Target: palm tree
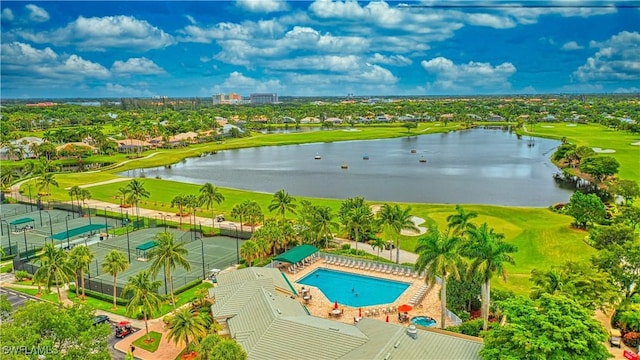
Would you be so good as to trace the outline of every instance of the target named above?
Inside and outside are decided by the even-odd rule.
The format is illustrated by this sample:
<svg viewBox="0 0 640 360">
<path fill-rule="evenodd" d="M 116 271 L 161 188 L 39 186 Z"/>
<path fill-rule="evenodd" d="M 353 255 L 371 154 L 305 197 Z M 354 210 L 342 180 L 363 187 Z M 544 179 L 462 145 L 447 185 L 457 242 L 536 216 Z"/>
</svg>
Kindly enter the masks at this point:
<svg viewBox="0 0 640 360">
<path fill-rule="evenodd" d="M 161 267 L 164 269 L 165 278 L 169 283 L 171 300 L 175 312 L 176 306 L 173 291 L 173 283 L 171 275 L 171 270 L 176 268 L 179 265 L 187 271 L 191 269 L 190 264 L 187 259 L 188 250 L 184 247 L 184 243 L 177 243 L 172 232 L 163 231 L 156 234 L 154 238 L 157 245 L 149 251 L 149 258 L 152 262 L 150 268 L 151 274 L 156 277 Z"/>
<path fill-rule="evenodd" d="M 251 267 L 254 261 L 258 256 L 260 250 L 255 240 L 249 240 L 244 242 L 240 247 L 240 257 L 244 258 L 249 267 Z"/>
<path fill-rule="evenodd" d="M 52 185 L 56 187 L 59 187 L 59 185 L 55 178 L 54 174 L 51 173 L 47 173 L 38 178 L 36 185 L 37 186 L 39 191 L 46 190 L 46 194 L 50 194 L 50 186 Z"/>
<path fill-rule="evenodd" d="M 218 205 L 225 200 L 223 195 L 216 186 L 208 182 L 200 188 L 200 198 L 201 204 L 205 206 L 207 209 L 211 208 L 212 212 L 212 227 L 215 227 L 215 213 L 213 205 L 214 203 Z"/>
<path fill-rule="evenodd" d="M 180 219 L 180 228 L 182 228 L 182 218 L 184 213 L 183 211 L 183 207 L 186 206 L 187 200 L 185 195 L 183 194 L 179 194 L 174 197 L 171 201 L 171 207 L 178 207 L 179 210 L 178 215 Z"/>
<path fill-rule="evenodd" d="M 0 188 L 2 189 L 9 188 L 10 186 L 13 182 L 14 181 L 20 177 L 17 172 L 16 168 L 14 167 L 7 167 L 3 168 L 2 173 L 0 176 Z"/>
<path fill-rule="evenodd" d="M 373 218 L 373 214 L 368 206 L 365 205 L 353 208 L 347 213 L 346 220 L 343 224 L 348 234 L 354 233 L 355 237 L 355 246 L 356 252 L 358 249 L 358 244 L 361 240 L 360 237 L 364 232 L 370 228 Z"/>
<path fill-rule="evenodd" d="M 68 192 L 69 195 L 71 199 L 72 211 L 73 212 L 74 212 L 74 208 L 73 210 L 74 204 L 74 199 L 77 201 L 78 205 L 78 209 L 80 209 L 79 195 L 81 190 L 81 189 L 78 185 L 71 187 Z"/>
<path fill-rule="evenodd" d="M 131 317 L 135 317 L 141 312 L 145 323 L 146 335 L 147 340 L 150 339 L 149 335 L 148 322 L 149 316 L 161 308 L 162 296 L 157 293 L 157 289 L 161 286 L 160 280 L 152 280 L 148 271 L 142 271 L 134 276 L 130 277 L 122 292 L 122 296 L 125 297 L 131 294 L 126 310 L 127 315 Z"/>
<path fill-rule="evenodd" d="M 315 207 L 310 219 L 310 226 L 315 236 L 315 246 L 320 246 L 321 241 L 325 246 L 327 245 L 325 240 L 329 239 L 333 239 L 333 233 L 340 225 L 334 220 L 334 216 L 330 207 Z"/>
<path fill-rule="evenodd" d="M 402 230 L 412 230 L 416 231 L 418 230 L 414 223 L 410 214 L 411 209 L 409 206 L 405 209 L 400 208 L 397 204 L 395 205 L 384 204 L 377 215 L 380 223 L 386 231 L 386 232 L 395 237 L 396 255 L 396 261 L 399 265 L 400 261 L 399 257 L 400 251 L 400 238 L 399 236 Z"/>
<path fill-rule="evenodd" d="M 290 196 L 284 189 L 281 189 L 275 193 L 268 208 L 270 212 L 276 211 L 281 217 L 283 223 L 286 216 L 286 212 L 289 212 L 293 214 L 296 214 L 295 208 L 298 206 L 294 203 L 296 198 Z"/>
<path fill-rule="evenodd" d="M 482 303 L 483 329 L 487 331 L 488 325 L 488 318 L 490 298 L 490 284 L 491 278 L 498 273 L 506 282 L 506 263 L 515 264 L 513 257 L 509 254 L 517 251 L 517 247 L 503 241 L 504 235 L 496 233 L 492 230 L 485 221 L 480 227 L 465 231 L 469 241 L 462 247 L 462 254 L 471 259 L 471 263 L 468 276 L 478 273 L 483 281 L 481 288 Z"/>
<path fill-rule="evenodd" d="M 117 196 L 120 200 L 120 207 L 125 207 L 123 206 L 128 204 L 127 203 L 129 197 L 128 196 L 130 192 L 130 189 L 126 187 L 120 187 L 118 190 L 118 194 Z"/>
<path fill-rule="evenodd" d="M 138 203 L 140 199 L 145 198 L 149 198 L 150 194 L 144 187 L 144 183 L 136 179 L 134 179 L 127 184 L 129 198 L 133 203 L 135 205 L 136 209 L 137 218 L 139 218 L 139 210 Z"/>
<path fill-rule="evenodd" d="M 425 280 L 429 287 L 433 287 L 436 283 L 436 277 L 440 276 L 442 283 L 440 295 L 441 305 L 441 328 L 445 329 L 447 302 L 447 279 L 449 275 L 453 275 L 456 279 L 460 280 L 459 269 L 459 265 L 464 261 L 462 257 L 459 253 L 459 248 L 463 238 L 455 235 L 450 237 L 448 233 L 441 233 L 437 227 L 430 229 L 426 236 L 419 238 L 416 250 L 418 257 L 415 266 L 415 270 L 419 272 L 427 271 Z"/>
<path fill-rule="evenodd" d="M 251 225 L 251 231 L 253 232 L 255 228 L 255 224 L 259 217 L 263 216 L 262 210 L 260 206 L 256 201 L 252 200 L 248 200 L 243 202 L 243 206 L 244 206 L 246 211 L 246 215 Z"/>
<path fill-rule="evenodd" d="M 173 341 L 178 346 L 183 343 L 190 348 L 190 338 L 197 345 L 207 332 L 206 328 L 206 324 L 203 318 L 199 316 L 195 316 L 190 307 L 184 307 L 175 313 L 171 318 L 167 327 L 168 327 L 169 331 L 166 338 Z"/>
<path fill-rule="evenodd" d="M 461 234 L 467 230 L 471 230 L 475 228 L 475 224 L 468 222 L 472 219 L 477 217 L 479 215 L 475 212 L 466 212 L 460 205 L 456 205 L 455 209 L 457 213 L 447 216 L 448 227 L 456 232 L 456 233 Z"/>
<path fill-rule="evenodd" d="M 371 240 L 369 240 L 369 244 L 373 249 L 377 249 L 378 255 L 376 256 L 380 257 L 380 252 L 385 246 L 386 245 L 384 240 L 383 239 L 378 237 L 375 237 Z"/>
<path fill-rule="evenodd" d="M 231 212 L 231 216 L 235 218 L 239 218 L 240 222 L 240 231 L 243 232 L 243 218 L 247 216 L 248 210 L 245 202 L 242 203 L 234 205 Z"/>
<path fill-rule="evenodd" d="M 37 273 L 36 277 L 44 281 L 49 292 L 52 284 L 55 283 L 58 295 L 58 300 L 62 303 L 62 299 L 60 289 L 60 284 L 65 284 L 69 282 L 74 272 L 70 265 L 68 253 L 61 249 L 57 248 L 52 244 L 48 242 L 43 249 L 43 251 L 38 260 L 41 267 L 35 272 Z"/>
<path fill-rule="evenodd" d="M 85 270 L 88 270 L 89 264 L 93 261 L 95 254 L 90 250 L 88 246 L 80 245 L 75 247 L 70 251 L 69 255 L 72 266 L 76 273 L 80 277 L 82 290 L 82 295 L 81 299 L 84 300 L 85 298 L 85 291 L 84 276 Z M 76 282 L 76 292 L 77 294 L 78 285 Z"/>
<path fill-rule="evenodd" d="M 128 260 L 125 254 L 113 248 L 105 257 L 102 264 L 102 270 L 112 275 L 113 277 L 113 308 L 114 310 L 117 306 L 116 300 L 117 296 L 116 290 L 117 280 L 117 274 L 122 272 L 126 270 L 129 266 Z"/>
</svg>

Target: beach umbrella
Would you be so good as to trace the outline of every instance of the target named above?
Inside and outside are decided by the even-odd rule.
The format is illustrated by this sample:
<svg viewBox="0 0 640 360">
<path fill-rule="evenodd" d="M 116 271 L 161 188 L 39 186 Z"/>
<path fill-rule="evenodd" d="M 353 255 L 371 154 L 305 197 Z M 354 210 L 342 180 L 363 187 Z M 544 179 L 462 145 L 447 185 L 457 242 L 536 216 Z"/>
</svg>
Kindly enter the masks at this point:
<svg viewBox="0 0 640 360">
<path fill-rule="evenodd" d="M 362 317 L 362 310 L 363 309 L 359 308 L 359 317 Z"/>
<path fill-rule="evenodd" d="M 412 310 L 413 308 L 412 306 L 407 304 L 403 304 L 398 307 L 398 311 L 403 312 L 407 312 Z"/>
<path fill-rule="evenodd" d="M 387 315 L 386 317 L 386 321 L 388 324 L 389 320 L 389 315 Z"/>
<path fill-rule="evenodd" d="M 338 309 L 339 305 L 338 307 L 338 303 L 336 299 L 334 306 L 334 309 Z"/>
</svg>

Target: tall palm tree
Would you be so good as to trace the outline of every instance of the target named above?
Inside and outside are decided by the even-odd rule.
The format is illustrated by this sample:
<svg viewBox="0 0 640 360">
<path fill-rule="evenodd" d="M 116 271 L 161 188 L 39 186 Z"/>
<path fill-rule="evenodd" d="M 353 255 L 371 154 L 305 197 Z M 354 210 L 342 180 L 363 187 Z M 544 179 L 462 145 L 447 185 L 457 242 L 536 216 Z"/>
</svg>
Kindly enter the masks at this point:
<svg viewBox="0 0 640 360">
<path fill-rule="evenodd" d="M 49 243 L 44 246 L 43 252 L 38 259 L 40 267 L 36 272 L 37 274 L 37 278 L 42 279 L 46 285 L 47 290 L 50 290 L 52 283 L 55 283 L 58 295 L 58 300 L 62 303 L 62 299 L 60 289 L 60 284 L 65 284 L 69 282 L 74 272 L 68 259 L 69 259 L 68 253 L 61 249 L 55 247 L 53 244 Z"/>
<path fill-rule="evenodd" d="M 182 342 L 188 347 L 190 347 L 190 340 L 195 342 L 196 346 L 207 333 L 206 324 L 203 318 L 199 316 L 195 316 L 190 307 L 184 307 L 175 313 L 170 319 L 168 326 L 167 326 L 169 330 L 167 335 L 167 339 L 174 342 L 178 347 Z"/>
<path fill-rule="evenodd" d="M 382 238 L 376 237 L 375 237 L 371 240 L 369 240 L 369 244 L 374 250 L 377 249 L 377 256 L 380 257 L 380 251 L 385 248 L 385 242 Z"/>
<path fill-rule="evenodd" d="M 295 198 L 289 195 L 284 189 L 279 189 L 274 195 L 267 209 L 271 212 L 276 211 L 276 213 L 280 215 L 283 222 L 286 216 L 286 213 L 289 212 L 296 215 L 296 210 L 297 204 L 295 204 Z"/>
<path fill-rule="evenodd" d="M 339 223 L 334 220 L 334 215 L 330 207 L 315 207 L 315 209 L 312 213 L 310 219 L 310 226 L 315 236 L 315 246 L 320 246 L 321 241 L 326 247 L 328 239 L 333 239 L 333 231 L 339 228 Z"/>
<path fill-rule="evenodd" d="M 373 219 L 373 214 L 368 206 L 366 205 L 353 208 L 348 212 L 343 224 L 346 230 L 349 235 L 354 233 L 355 246 L 356 252 L 358 249 L 358 244 L 361 240 L 360 236 L 367 230 L 369 229 L 372 223 Z"/>
<path fill-rule="evenodd" d="M 171 300 L 175 312 L 176 306 L 173 291 L 173 283 L 171 275 L 171 271 L 179 265 L 187 271 L 191 269 L 190 264 L 187 259 L 188 251 L 184 246 L 184 243 L 177 243 L 172 232 L 163 231 L 156 234 L 154 238 L 157 245 L 149 251 L 149 259 L 151 262 L 150 271 L 153 276 L 157 276 L 161 266 L 164 270 L 164 274 L 169 283 Z"/>
<path fill-rule="evenodd" d="M 178 207 L 179 210 L 178 215 L 180 219 L 180 229 L 182 226 L 183 209 L 186 204 L 187 200 L 185 195 L 183 194 L 179 194 L 175 196 L 174 196 L 171 201 L 171 207 Z"/>
<path fill-rule="evenodd" d="M 215 227 L 215 213 L 213 205 L 214 203 L 218 205 L 225 200 L 223 195 L 216 186 L 208 182 L 200 188 L 200 196 L 201 204 L 205 206 L 207 209 L 211 208 L 212 214 L 212 227 Z"/>
<path fill-rule="evenodd" d="M 244 223 L 243 219 L 247 216 L 248 212 L 248 210 L 245 202 L 238 204 L 234 205 L 234 206 L 231 211 L 231 216 L 235 218 L 239 218 L 240 222 L 240 231 L 243 232 L 243 223 Z"/>
<path fill-rule="evenodd" d="M 249 240 L 244 242 L 240 247 L 240 257 L 244 258 L 249 267 L 251 267 L 254 261 L 258 256 L 260 250 L 255 240 Z"/>
<path fill-rule="evenodd" d="M 459 234 L 463 234 L 465 231 L 474 229 L 476 224 L 470 223 L 470 220 L 477 217 L 479 215 L 475 212 L 468 212 L 464 210 L 462 206 L 456 205 L 455 209 L 456 213 L 448 216 L 446 218 L 449 228 Z"/>
<path fill-rule="evenodd" d="M 135 205 L 137 218 L 139 218 L 139 208 L 138 204 L 140 199 L 145 198 L 149 198 L 150 194 L 144 187 L 144 183 L 136 179 L 134 179 L 126 185 L 129 191 L 128 195 L 133 204 Z"/>
<path fill-rule="evenodd" d="M 117 306 L 116 300 L 117 296 L 116 288 L 117 282 L 117 275 L 125 270 L 129 267 L 129 263 L 127 258 L 125 254 L 113 248 L 108 254 L 106 254 L 102 264 L 102 270 L 112 275 L 113 277 L 113 308 L 114 310 Z"/>
<path fill-rule="evenodd" d="M 244 206 L 246 210 L 246 215 L 251 225 L 251 231 L 253 232 L 255 228 L 255 223 L 263 214 L 262 210 L 259 204 L 254 200 L 248 200 L 243 202 Z"/>
<path fill-rule="evenodd" d="M 453 275 L 456 279 L 460 280 L 459 269 L 459 265 L 464 261 L 459 252 L 459 248 L 462 242 L 462 238 L 458 236 L 449 236 L 449 234 L 440 232 L 436 226 L 428 231 L 427 235 L 418 239 L 418 243 L 416 249 L 418 256 L 415 266 L 415 270 L 419 272 L 426 271 L 425 281 L 431 287 L 435 286 L 437 275 L 441 278 L 442 283 L 440 295 L 441 305 L 441 328 L 445 329 L 447 302 L 447 279 L 449 275 Z"/>
<path fill-rule="evenodd" d="M 481 288 L 482 305 L 481 310 L 483 318 L 483 329 L 487 331 L 490 299 L 490 284 L 491 278 L 495 275 L 500 275 L 506 282 L 507 274 L 505 264 L 515 264 L 515 261 L 510 254 L 517 251 L 517 247 L 513 245 L 503 241 L 504 235 L 497 233 L 485 222 L 479 227 L 465 231 L 469 241 L 462 247 L 462 254 L 471 259 L 471 263 L 468 276 L 478 273 L 483 281 Z"/>
<path fill-rule="evenodd" d="M 120 200 L 120 207 L 124 207 L 126 205 L 129 198 L 130 189 L 127 187 L 120 187 L 118 190 L 118 195 L 117 195 Z"/>
<path fill-rule="evenodd" d="M 71 187 L 68 191 L 68 193 L 71 199 L 72 211 L 73 213 L 74 211 L 74 198 L 77 203 L 78 209 L 80 209 L 80 205 L 79 196 L 81 189 L 78 185 Z"/>
<path fill-rule="evenodd" d="M 141 272 L 129 278 L 127 283 L 124 288 L 122 293 L 123 297 L 131 295 L 126 310 L 127 315 L 131 317 L 135 317 L 141 312 L 145 323 L 146 337 L 148 341 L 150 339 L 149 335 L 148 322 L 149 317 L 161 307 L 162 296 L 157 293 L 157 289 L 161 286 L 160 280 L 152 280 L 151 276 L 148 271 L 141 271 Z"/>
<path fill-rule="evenodd" d="M 84 300 L 85 298 L 85 289 L 84 274 L 86 269 L 88 271 L 90 263 L 94 260 L 95 254 L 91 251 L 89 247 L 84 245 L 75 246 L 70 252 L 69 255 L 72 266 L 75 271 L 76 275 L 80 277 L 82 291 L 82 295 L 81 299 Z M 78 288 L 78 284 L 76 282 L 76 293 Z"/>
<path fill-rule="evenodd" d="M 52 173 L 46 173 L 41 176 L 37 179 L 36 186 L 37 186 L 39 191 L 46 190 L 46 194 L 50 194 L 50 186 L 52 185 L 56 187 L 59 187 L 59 185 L 55 178 L 54 174 Z"/>
<path fill-rule="evenodd" d="M 412 216 L 410 215 L 411 209 L 410 207 L 403 209 L 398 206 L 400 205 L 394 205 L 384 204 L 378 213 L 378 220 L 384 229 L 392 236 L 392 240 L 395 240 L 396 252 L 396 261 L 399 265 L 400 259 L 399 260 L 400 248 L 400 233 L 404 230 L 412 230 L 417 231 L 417 228 L 412 220 Z"/>
</svg>

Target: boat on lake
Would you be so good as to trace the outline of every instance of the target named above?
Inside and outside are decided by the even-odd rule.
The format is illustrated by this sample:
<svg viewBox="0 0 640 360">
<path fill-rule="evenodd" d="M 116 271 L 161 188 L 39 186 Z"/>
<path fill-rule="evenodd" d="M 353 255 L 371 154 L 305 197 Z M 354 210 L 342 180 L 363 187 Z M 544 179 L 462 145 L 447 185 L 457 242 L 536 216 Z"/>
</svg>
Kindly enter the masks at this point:
<svg viewBox="0 0 640 360">
<path fill-rule="evenodd" d="M 410 153 L 411 152 L 413 154 L 417 153 L 417 150 L 415 149 L 411 149 Z"/>
<path fill-rule="evenodd" d="M 319 153 L 316 153 L 316 155 L 314 157 L 315 160 L 319 160 L 321 159 L 321 155 L 320 157 Z"/>
<path fill-rule="evenodd" d="M 344 169 L 348 169 L 348 165 L 344 162 L 341 164 L 341 168 Z"/>
<path fill-rule="evenodd" d="M 421 158 L 420 156 L 419 162 L 422 163 L 426 163 L 427 161 L 427 159 L 422 156 Z"/>
<path fill-rule="evenodd" d="M 369 156 L 366 152 L 363 156 L 363 160 L 369 160 Z"/>
</svg>

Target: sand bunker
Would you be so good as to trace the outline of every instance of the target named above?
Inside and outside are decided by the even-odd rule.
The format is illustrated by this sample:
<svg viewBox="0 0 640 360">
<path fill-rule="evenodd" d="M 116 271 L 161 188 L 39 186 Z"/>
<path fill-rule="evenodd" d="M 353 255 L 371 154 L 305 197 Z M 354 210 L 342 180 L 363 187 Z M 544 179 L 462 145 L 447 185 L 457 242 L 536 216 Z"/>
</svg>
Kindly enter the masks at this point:
<svg viewBox="0 0 640 360">
<path fill-rule="evenodd" d="M 341 131 L 348 132 L 358 132 L 362 130 L 356 129 L 345 129 Z"/>
<path fill-rule="evenodd" d="M 631 143 L 631 145 L 636 146 L 640 146 L 640 141 L 638 142 Z"/>
<path fill-rule="evenodd" d="M 554 126 L 546 125 L 541 126 L 544 128 L 554 128 Z"/>
<path fill-rule="evenodd" d="M 597 147 L 593 147 L 595 148 L 592 148 L 594 152 L 599 153 L 615 153 L 616 151 L 612 149 L 602 149 Z"/>
<path fill-rule="evenodd" d="M 418 236 L 423 234 L 426 233 L 427 229 L 418 225 L 422 224 L 426 220 L 412 215 L 411 220 L 418 229 L 418 231 L 417 232 L 412 230 L 403 230 L 402 229 L 401 234 L 407 236 Z"/>
<path fill-rule="evenodd" d="M 576 124 L 568 124 L 565 126 L 570 127 L 575 127 L 578 125 Z"/>
</svg>

